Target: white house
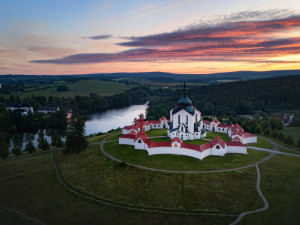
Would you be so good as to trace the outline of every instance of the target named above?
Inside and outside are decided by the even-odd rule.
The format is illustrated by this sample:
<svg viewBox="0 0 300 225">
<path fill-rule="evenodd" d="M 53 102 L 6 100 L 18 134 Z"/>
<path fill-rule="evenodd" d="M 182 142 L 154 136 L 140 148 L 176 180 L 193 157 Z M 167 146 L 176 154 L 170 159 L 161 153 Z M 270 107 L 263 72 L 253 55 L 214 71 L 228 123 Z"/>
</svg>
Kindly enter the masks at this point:
<svg viewBox="0 0 300 225">
<path fill-rule="evenodd" d="M 37 110 L 37 112 L 45 113 L 46 114 L 50 113 L 54 113 L 60 110 L 59 107 L 38 107 Z"/>
</svg>

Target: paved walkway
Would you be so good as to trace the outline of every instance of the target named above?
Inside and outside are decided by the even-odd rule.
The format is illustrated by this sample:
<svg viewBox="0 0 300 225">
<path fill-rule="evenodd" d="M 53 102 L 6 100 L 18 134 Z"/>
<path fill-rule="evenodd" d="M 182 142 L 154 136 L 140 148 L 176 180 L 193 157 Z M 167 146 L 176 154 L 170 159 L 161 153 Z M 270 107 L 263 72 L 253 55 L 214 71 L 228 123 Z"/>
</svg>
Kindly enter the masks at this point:
<svg viewBox="0 0 300 225">
<path fill-rule="evenodd" d="M 259 137 L 271 143 L 272 144 L 274 145 L 272 146 L 277 146 L 285 149 L 291 151 L 295 152 L 300 154 L 300 151 L 295 150 L 291 148 L 281 145 L 267 138 L 260 136 Z"/>
<path fill-rule="evenodd" d="M 291 156 L 298 157 L 300 157 L 300 154 L 295 154 L 291 153 L 281 152 L 277 150 L 273 150 L 261 148 L 258 147 L 248 146 L 248 148 L 255 149 L 255 150 L 267 152 L 272 153 Z"/>
<path fill-rule="evenodd" d="M 259 196 L 260 196 L 264 203 L 264 207 L 262 208 L 250 211 L 247 211 L 240 214 L 230 225 L 234 225 L 238 223 L 245 215 L 261 212 L 267 210 L 269 208 L 269 204 L 267 200 L 262 193 L 261 189 L 260 188 L 260 183 L 261 177 L 259 168 L 257 163 L 256 167 L 257 173 L 257 179 L 256 188 L 258 192 Z"/>
<path fill-rule="evenodd" d="M 43 225 L 47 225 L 47 224 L 37 219 L 27 215 L 27 214 L 24 213 L 18 210 L 13 209 L 5 207 L 2 207 L 1 205 L 0 209 L 11 212 L 18 214 L 24 217 L 29 220 L 31 220 L 39 224 Z"/>
</svg>

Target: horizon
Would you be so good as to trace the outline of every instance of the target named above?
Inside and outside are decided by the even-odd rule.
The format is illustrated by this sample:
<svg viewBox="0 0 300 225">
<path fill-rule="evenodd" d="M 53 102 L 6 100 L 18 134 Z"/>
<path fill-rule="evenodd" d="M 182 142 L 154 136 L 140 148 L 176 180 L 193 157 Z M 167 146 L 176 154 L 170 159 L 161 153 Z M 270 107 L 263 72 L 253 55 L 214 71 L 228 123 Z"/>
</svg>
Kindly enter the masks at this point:
<svg viewBox="0 0 300 225">
<path fill-rule="evenodd" d="M 93 0 L 88 2 L 72 1 L 50 1 L 36 2 L 32 0 L 24 2 L 12 1 L 2 3 L 0 11 L 0 75 L 72 75 L 122 73 L 149 73 L 160 72 L 164 73 L 206 75 L 218 73 L 239 72 L 261 72 L 285 70 L 300 70 L 300 2 L 295 0 L 277 1 L 266 0 L 262 1 L 256 0 L 250 2 L 222 1 L 212 1 L 208 2 L 192 0 L 176 1 L 165 0 L 145 1 L 132 0 L 125 3 L 119 0 L 113 1 L 109 0 L 99 1 Z"/>
</svg>

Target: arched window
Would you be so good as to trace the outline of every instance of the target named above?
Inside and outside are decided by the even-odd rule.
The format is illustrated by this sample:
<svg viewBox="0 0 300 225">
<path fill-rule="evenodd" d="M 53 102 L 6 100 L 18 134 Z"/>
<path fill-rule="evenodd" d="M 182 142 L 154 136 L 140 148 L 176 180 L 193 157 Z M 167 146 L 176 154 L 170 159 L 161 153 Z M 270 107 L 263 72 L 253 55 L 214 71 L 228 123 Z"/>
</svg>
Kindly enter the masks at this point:
<svg viewBox="0 0 300 225">
<path fill-rule="evenodd" d="M 188 123 L 188 115 L 186 115 L 186 123 Z"/>
<path fill-rule="evenodd" d="M 220 149 L 220 146 L 218 145 L 217 144 L 216 149 Z"/>
<path fill-rule="evenodd" d="M 184 130 L 183 125 L 181 128 L 182 133 Z"/>
<path fill-rule="evenodd" d="M 178 123 L 180 123 L 180 115 L 178 115 Z"/>
<path fill-rule="evenodd" d="M 142 143 L 141 138 L 140 140 L 139 138 L 138 143 Z"/>
<path fill-rule="evenodd" d="M 195 122 L 199 121 L 198 120 L 198 114 L 196 112 L 195 118 Z"/>
</svg>

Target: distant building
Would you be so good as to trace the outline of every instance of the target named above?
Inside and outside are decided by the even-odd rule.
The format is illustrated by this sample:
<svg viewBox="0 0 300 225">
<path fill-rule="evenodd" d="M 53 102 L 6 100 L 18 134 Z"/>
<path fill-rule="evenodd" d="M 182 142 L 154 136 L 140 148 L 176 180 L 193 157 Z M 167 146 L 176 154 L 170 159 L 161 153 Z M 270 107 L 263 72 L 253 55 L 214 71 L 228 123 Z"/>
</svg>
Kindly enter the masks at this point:
<svg viewBox="0 0 300 225">
<path fill-rule="evenodd" d="M 59 107 L 38 107 L 37 110 L 37 112 L 45 113 L 46 114 L 51 113 L 55 113 L 55 112 L 59 111 Z"/>
<path fill-rule="evenodd" d="M 21 112 L 22 115 L 27 115 L 29 112 L 33 113 L 33 107 L 31 105 L 25 104 L 20 104 L 16 103 L 14 104 L 6 104 L 7 111 L 8 110 L 13 111 L 17 111 Z"/>
<path fill-rule="evenodd" d="M 283 114 L 277 113 L 275 113 L 271 115 L 270 118 L 278 118 L 283 122 L 284 126 L 288 126 L 291 123 L 293 118 L 294 118 L 294 116 L 287 113 Z"/>
<path fill-rule="evenodd" d="M 68 120 L 72 118 L 73 109 L 72 111 L 72 109 L 68 109 L 67 113 L 67 117 L 66 117 Z"/>
</svg>

